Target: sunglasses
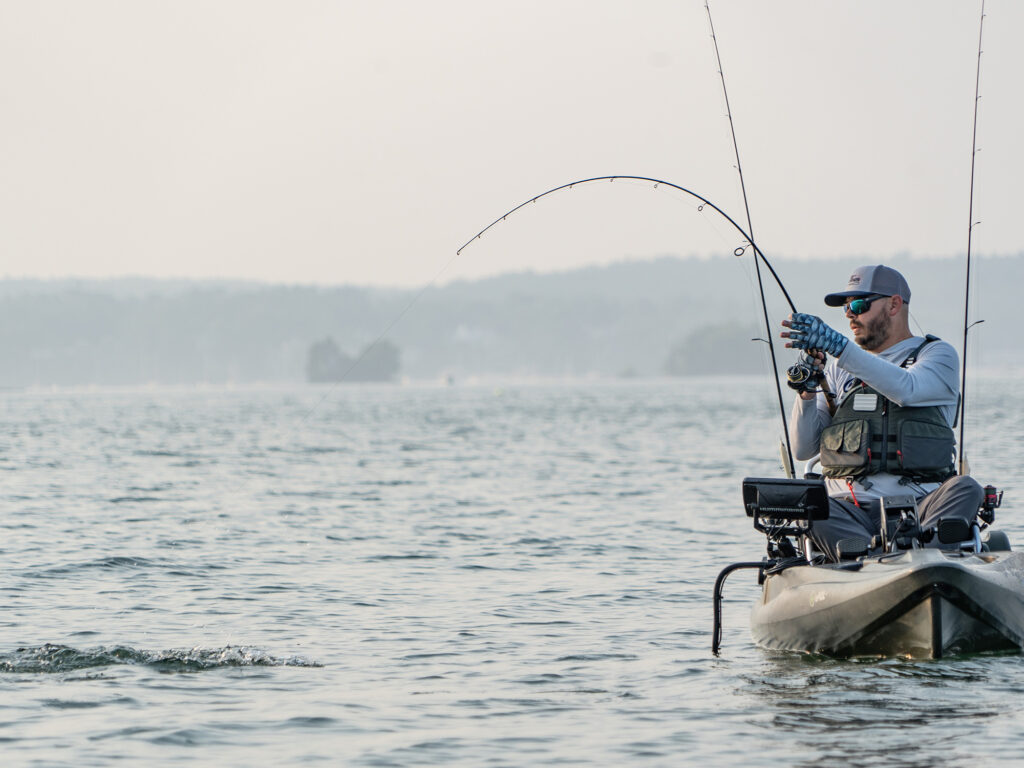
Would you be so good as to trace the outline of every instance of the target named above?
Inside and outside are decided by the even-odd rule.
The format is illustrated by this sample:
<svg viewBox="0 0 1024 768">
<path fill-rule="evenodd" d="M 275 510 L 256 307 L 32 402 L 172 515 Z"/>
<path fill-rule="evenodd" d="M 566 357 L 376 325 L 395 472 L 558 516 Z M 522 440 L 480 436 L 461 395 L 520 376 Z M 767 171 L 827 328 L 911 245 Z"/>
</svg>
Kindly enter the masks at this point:
<svg viewBox="0 0 1024 768">
<path fill-rule="evenodd" d="M 873 302 L 879 299 L 888 297 L 881 295 L 875 295 L 864 298 L 858 298 L 851 301 L 847 304 L 843 306 L 844 313 L 851 313 L 856 316 L 867 312 Z"/>
</svg>

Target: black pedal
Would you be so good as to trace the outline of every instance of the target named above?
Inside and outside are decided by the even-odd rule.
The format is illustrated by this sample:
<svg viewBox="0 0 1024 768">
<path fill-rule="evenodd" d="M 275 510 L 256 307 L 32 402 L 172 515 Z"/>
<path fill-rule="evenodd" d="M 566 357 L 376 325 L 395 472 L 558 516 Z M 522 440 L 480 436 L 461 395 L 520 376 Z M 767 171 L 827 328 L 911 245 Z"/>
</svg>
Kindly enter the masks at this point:
<svg viewBox="0 0 1024 768">
<path fill-rule="evenodd" d="M 964 542 L 972 538 L 972 533 L 970 524 L 965 520 L 958 518 L 945 519 L 940 520 L 937 527 L 937 534 L 940 542 L 946 544 L 952 544 Z"/>
<path fill-rule="evenodd" d="M 866 538 L 854 536 L 841 539 L 836 545 L 840 560 L 852 560 L 867 555 L 869 551 L 871 542 Z"/>
</svg>

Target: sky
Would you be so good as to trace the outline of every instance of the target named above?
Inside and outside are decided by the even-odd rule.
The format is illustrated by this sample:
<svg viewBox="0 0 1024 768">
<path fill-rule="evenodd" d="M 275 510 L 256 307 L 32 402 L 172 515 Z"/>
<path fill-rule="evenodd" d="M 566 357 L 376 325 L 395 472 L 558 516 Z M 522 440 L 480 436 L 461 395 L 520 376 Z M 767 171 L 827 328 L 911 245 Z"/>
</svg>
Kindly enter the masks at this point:
<svg viewBox="0 0 1024 768">
<path fill-rule="evenodd" d="M 651 176 L 691 189 L 745 223 L 728 122 L 703 0 L 430 0 L 178 0 L 0 1 L 0 277 L 108 277 L 128 275 L 411 287 L 508 272 L 557 270 L 667 254 L 711 256 L 730 253 L 743 239 L 727 223 L 683 194 L 648 184 L 600 183 L 564 191 L 523 209 L 456 256 L 456 249 L 506 210 L 554 186 L 607 173 Z M 756 238 L 766 255 L 824 262 L 839 255 L 961 256 L 968 242 L 972 128 L 980 4 L 963 0 L 711 0 Z M 1024 250 L 1015 225 L 1024 170 L 1019 79 L 1024 73 L 1024 2 L 988 0 L 984 30 L 972 252 L 1011 255 Z"/>
</svg>

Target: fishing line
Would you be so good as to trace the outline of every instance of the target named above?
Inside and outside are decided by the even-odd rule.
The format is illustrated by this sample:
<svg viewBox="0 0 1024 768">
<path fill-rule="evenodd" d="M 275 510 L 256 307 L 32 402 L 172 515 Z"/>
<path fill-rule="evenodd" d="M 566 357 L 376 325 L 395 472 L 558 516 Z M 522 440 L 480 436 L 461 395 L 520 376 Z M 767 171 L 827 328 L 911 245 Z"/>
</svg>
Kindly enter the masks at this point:
<svg viewBox="0 0 1024 768">
<path fill-rule="evenodd" d="M 962 376 L 960 394 L 960 413 L 959 452 L 958 473 L 962 475 L 968 473 L 964 440 L 966 417 L 965 417 L 968 337 L 970 328 L 982 321 L 970 323 L 969 316 L 972 235 L 975 224 L 973 210 L 976 156 L 978 152 L 977 143 L 978 106 L 980 98 L 980 77 L 982 53 L 982 43 L 985 14 L 985 4 L 982 0 L 979 27 L 975 91 L 973 117 L 969 207 L 966 264 L 964 321 L 962 363 Z"/>
<path fill-rule="evenodd" d="M 918 335 L 922 337 L 926 336 L 926 333 L 914 314 L 914 313 L 909 310 L 909 305 L 905 305 L 908 307 L 908 315 L 910 319 L 914 324 L 916 326 L 918 331 Z"/>
<path fill-rule="evenodd" d="M 794 466 L 782 389 L 778 371 L 778 367 L 762 277 L 759 262 L 755 256 L 754 262 L 761 302 L 766 339 L 769 349 L 771 361 L 771 371 L 775 384 L 783 427 L 783 432 L 788 462 L 786 466 L 787 474 L 792 478 Z M 738 144 L 726 84 L 720 53 L 708 0 L 706 0 L 705 5 L 719 73 L 736 162 L 736 167 L 740 184 L 748 228 L 751 239 L 753 236 L 753 228 Z"/>
</svg>

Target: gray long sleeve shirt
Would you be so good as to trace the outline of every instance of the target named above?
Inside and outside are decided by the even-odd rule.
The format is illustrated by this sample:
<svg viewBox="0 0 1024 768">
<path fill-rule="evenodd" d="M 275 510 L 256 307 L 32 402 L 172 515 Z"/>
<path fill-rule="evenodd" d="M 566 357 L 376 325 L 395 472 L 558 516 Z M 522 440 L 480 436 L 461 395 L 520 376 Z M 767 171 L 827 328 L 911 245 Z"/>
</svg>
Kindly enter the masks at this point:
<svg viewBox="0 0 1024 768">
<path fill-rule="evenodd" d="M 911 337 L 877 354 L 866 351 L 850 340 L 838 358 L 830 358 L 825 369 L 826 380 L 839 403 L 858 378 L 900 406 L 939 406 L 948 423 L 952 426 L 956 416 L 959 392 L 959 364 L 957 352 L 949 343 L 939 340 L 926 345 L 921 351 L 916 362 L 905 369 L 899 366 L 924 341 L 924 337 Z M 804 400 L 797 395 L 794 405 L 789 430 L 795 458 L 804 462 L 819 453 L 821 431 L 832 423 L 824 395 L 820 393 L 814 400 Z M 870 488 L 865 488 L 855 480 L 853 484 L 853 494 L 860 501 L 913 492 L 921 496 L 937 487 L 937 483 L 900 483 L 902 478 L 888 473 L 878 473 L 869 477 Z M 826 478 L 829 495 L 848 498 L 852 493 L 845 479 Z"/>
</svg>

